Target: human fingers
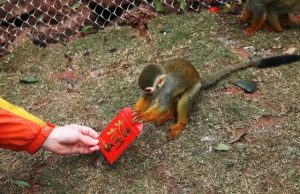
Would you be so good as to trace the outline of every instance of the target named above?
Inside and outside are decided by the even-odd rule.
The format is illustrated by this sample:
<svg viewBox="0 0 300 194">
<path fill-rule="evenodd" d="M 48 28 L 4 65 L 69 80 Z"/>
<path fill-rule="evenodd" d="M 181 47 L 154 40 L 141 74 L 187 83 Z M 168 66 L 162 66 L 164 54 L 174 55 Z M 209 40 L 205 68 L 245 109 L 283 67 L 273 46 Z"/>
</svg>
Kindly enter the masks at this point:
<svg viewBox="0 0 300 194">
<path fill-rule="evenodd" d="M 99 146 L 97 144 L 96 146 L 88 147 L 78 147 L 77 152 L 79 154 L 89 154 L 94 152 L 98 150 L 99 150 Z"/>
<path fill-rule="evenodd" d="M 91 137 L 87 135 L 81 134 L 78 136 L 78 140 L 83 144 L 89 146 L 93 146 L 98 144 L 99 142 L 99 140 Z"/>
<path fill-rule="evenodd" d="M 88 127 L 84 126 L 80 126 L 81 133 L 84 135 L 89 136 L 95 139 L 97 139 L 99 135 L 96 131 Z"/>
</svg>

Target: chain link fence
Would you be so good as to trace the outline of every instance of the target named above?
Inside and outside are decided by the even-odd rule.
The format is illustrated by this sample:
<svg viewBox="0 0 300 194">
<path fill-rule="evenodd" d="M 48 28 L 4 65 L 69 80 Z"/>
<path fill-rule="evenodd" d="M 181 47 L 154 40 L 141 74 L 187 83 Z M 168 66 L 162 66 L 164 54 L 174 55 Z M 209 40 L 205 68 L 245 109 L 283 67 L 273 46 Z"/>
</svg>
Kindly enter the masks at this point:
<svg viewBox="0 0 300 194">
<path fill-rule="evenodd" d="M 144 21 L 145 18 L 149 18 L 156 17 L 155 6 L 156 0 L 42 0 L 0 0 L 0 56 L 8 52 L 11 52 L 16 44 L 26 37 L 30 37 L 33 42 L 38 45 L 43 46 L 60 41 L 68 41 L 102 29 L 107 26 L 112 25 L 137 25 Z M 217 4 L 231 3 L 234 1 L 226 0 L 160 0 L 166 13 L 183 11 L 180 8 L 180 1 L 185 2 L 186 11 L 191 11 L 198 12 L 201 10 Z"/>
</svg>

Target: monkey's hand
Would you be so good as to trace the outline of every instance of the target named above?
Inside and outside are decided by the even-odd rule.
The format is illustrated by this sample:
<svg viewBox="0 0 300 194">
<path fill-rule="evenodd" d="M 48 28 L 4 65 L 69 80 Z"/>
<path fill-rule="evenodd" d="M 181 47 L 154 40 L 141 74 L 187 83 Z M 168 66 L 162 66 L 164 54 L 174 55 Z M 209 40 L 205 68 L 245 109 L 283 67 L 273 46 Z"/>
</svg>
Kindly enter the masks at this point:
<svg viewBox="0 0 300 194">
<path fill-rule="evenodd" d="M 140 123 L 144 120 L 142 120 L 140 111 L 133 111 L 132 116 L 132 122 L 135 123 Z"/>
<path fill-rule="evenodd" d="M 136 123 L 141 122 L 155 122 L 157 118 L 158 118 L 160 117 L 154 116 L 153 111 L 148 110 L 144 112 L 136 110 L 134 112 L 133 110 L 132 116 L 133 114 L 132 122 Z"/>
</svg>

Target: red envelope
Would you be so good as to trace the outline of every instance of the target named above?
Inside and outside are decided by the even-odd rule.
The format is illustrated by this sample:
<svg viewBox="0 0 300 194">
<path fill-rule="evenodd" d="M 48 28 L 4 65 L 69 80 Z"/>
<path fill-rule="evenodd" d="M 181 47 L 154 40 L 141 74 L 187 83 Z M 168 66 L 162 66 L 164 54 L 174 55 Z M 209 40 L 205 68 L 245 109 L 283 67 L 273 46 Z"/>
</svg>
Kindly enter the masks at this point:
<svg viewBox="0 0 300 194">
<path fill-rule="evenodd" d="M 108 127 L 104 129 L 101 133 L 98 138 L 99 140 L 99 145 L 100 149 L 105 157 L 109 162 L 110 164 L 114 163 L 114 162 L 119 156 L 128 146 L 141 132 L 143 125 L 142 123 L 135 123 L 137 124 L 132 123 L 132 111 L 130 107 L 124 107 L 119 113 L 108 126 Z"/>
</svg>

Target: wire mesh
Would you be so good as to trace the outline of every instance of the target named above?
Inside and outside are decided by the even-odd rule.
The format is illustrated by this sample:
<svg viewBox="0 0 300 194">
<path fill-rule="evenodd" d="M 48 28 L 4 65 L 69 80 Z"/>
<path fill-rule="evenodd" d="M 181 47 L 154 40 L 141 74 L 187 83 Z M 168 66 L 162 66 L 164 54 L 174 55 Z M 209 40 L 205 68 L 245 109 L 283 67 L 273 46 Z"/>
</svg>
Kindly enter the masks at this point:
<svg viewBox="0 0 300 194">
<path fill-rule="evenodd" d="M 7 1 L 0 0 L 0 56 L 13 50 L 14 46 L 25 37 L 30 37 L 34 43 L 43 46 L 59 41 L 68 41 L 88 33 L 102 29 L 106 26 L 111 25 L 126 24 L 130 18 L 134 18 L 141 17 L 141 14 L 146 16 L 155 17 L 155 13 L 154 0 L 42 0 L 5 0 Z M 209 7 L 214 3 L 224 4 L 225 3 L 231 3 L 226 0 L 184 0 L 188 11 L 192 11 L 199 12 L 201 9 Z M 179 0 L 160 0 L 168 12 L 180 12 Z"/>
</svg>

